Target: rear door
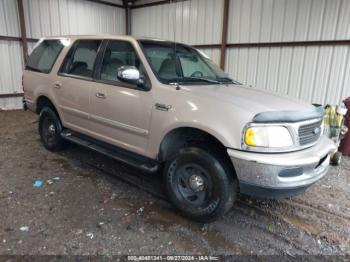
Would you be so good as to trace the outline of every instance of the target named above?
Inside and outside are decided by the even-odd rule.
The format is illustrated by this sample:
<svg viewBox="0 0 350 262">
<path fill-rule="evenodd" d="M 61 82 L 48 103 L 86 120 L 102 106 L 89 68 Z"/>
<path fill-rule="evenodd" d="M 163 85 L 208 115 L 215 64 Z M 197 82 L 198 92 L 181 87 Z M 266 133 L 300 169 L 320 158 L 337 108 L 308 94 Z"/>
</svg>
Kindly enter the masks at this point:
<svg viewBox="0 0 350 262">
<path fill-rule="evenodd" d="M 105 44 L 104 52 L 101 52 L 101 61 L 99 69 L 96 73 L 96 82 L 92 90 L 91 97 L 91 129 L 98 135 L 100 139 L 131 151 L 142 154 L 145 153 L 148 140 L 149 130 L 153 101 L 152 90 L 147 91 L 134 85 L 121 82 L 117 77 L 117 72 L 120 67 L 125 66 L 134 66 L 138 68 L 147 85 L 150 87 L 150 82 L 145 69 L 134 47 L 131 42 L 122 40 L 108 40 Z"/>
<path fill-rule="evenodd" d="M 75 42 L 65 58 L 65 59 L 59 71 L 57 81 L 53 83 L 56 100 L 64 120 L 64 125 L 67 127 L 79 132 L 87 134 L 91 134 L 89 128 L 90 106 L 90 96 L 94 86 L 93 78 L 96 58 L 102 42 L 103 41 L 94 39 L 90 40 L 83 39 Z"/>
</svg>

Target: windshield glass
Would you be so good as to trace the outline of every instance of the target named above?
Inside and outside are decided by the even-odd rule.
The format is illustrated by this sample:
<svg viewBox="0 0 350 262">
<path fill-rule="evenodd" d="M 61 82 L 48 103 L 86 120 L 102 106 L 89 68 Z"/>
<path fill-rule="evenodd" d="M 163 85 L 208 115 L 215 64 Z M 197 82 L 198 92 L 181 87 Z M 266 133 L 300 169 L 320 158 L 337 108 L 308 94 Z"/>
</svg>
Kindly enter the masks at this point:
<svg viewBox="0 0 350 262">
<path fill-rule="evenodd" d="M 238 83 L 229 78 L 227 74 L 223 71 L 209 59 L 193 48 L 180 44 L 176 44 L 176 55 L 175 52 L 175 43 L 169 42 L 142 40 L 140 43 L 151 66 L 158 79 L 162 82 L 167 84 L 175 82 L 194 84 L 194 83 L 207 84 L 232 83 Z"/>
</svg>

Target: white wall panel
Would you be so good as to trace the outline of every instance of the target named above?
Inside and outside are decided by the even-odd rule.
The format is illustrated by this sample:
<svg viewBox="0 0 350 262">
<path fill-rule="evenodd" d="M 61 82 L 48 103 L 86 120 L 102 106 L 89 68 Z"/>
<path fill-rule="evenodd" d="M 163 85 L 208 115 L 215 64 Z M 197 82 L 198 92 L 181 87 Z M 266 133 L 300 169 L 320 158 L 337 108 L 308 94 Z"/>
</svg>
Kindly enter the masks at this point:
<svg viewBox="0 0 350 262">
<path fill-rule="evenodd" d="M 21 83 L 22 69 L 22 48 L 20 42 L 14 41 L 0 41 L 0 55 L 1 53 L 0 66 L 1 70 L 0 77 L 0 94 L 22 93 Z M 21 107 L 21 98 L 0 98 L 0 109 L 15 109 Z"/>
<path fill-rule="evenodd" d="M 350 39 L 350 1 L 348 0 L 231 0 L 230 5 L 229 18 L 228 41 L 230 43 L 267 42 L 294 41 Z"/>
<path fill-rule="evenodd" d="M 20 31 L 18 14 L 17 1 L 11 0 L 1 0 L 0 3 L 0 35 L 11 36 L 17 37 L 20 36 Z"/>
<path fill-rule="evenodd" d="M 0 94 L 21 93 L 21 86 L 22 56 L 22 48 L 20 42 L 14 41 L 0 41 Z M 20 35 L 18 12 L 17 1 L 11 0 L 0 0 L 0 35 L 19 37 Z M 7 109 L 15 109 L 20 107 L 21 103 L 21 97 L 17 98 L 0 98 L 0 110 Z"/>
<path fill-rule="evenodd" d="M 170 4 L 166 4 L 149 7 L 139 8 L 132 10 L 132 35 L 160 38 L 170 40 L 174 40 L 192 45 L 199 44 L 217 44 L 221 41 L 223 6 L 223 0 L 193 0 L 189 1 L 182 1 Z"/>
<path fill-rule="evenodd" d="M 226 63 L 227 70 L 233 78 L 245 84 L 302 99 L 308 102 L 326 104 L 328 103 L 337 104 L 350 95 L 350 46 L 311 46 L 309 47 L 277 47 L 255 48 L 230 48 L 228 51 L 228 57 Z"/>
<path fill-rule="evenodd" d="M 34 48 L 36 44 L 36 42 L 28 42 L 28 54 L 30 55 Z"/>
<path fill-rule="evenodd" d="M 348 46 L 317 46 L 303 47 L 240 48 L 230 48 L 227 55 L 226 68 L 233 77 L 245 83 L 272 91 L 279 92 L 311 102 L 320 103 L 338 103 L 350 94 L 349 74 L 350 58 Z M 301 41 L 326 40 L 350 40 L 350 0 L 230 0 L 228 43 L 235 43 Z"/>
<path fill-rule="evenodd" d="M 28 37 L 35 38 L 46 36 L 77 34 L 125 34 L 125 13 L 124 9 L 82 0 L 25 0 L 24 3 L 27 32 Z"/>
</svg>

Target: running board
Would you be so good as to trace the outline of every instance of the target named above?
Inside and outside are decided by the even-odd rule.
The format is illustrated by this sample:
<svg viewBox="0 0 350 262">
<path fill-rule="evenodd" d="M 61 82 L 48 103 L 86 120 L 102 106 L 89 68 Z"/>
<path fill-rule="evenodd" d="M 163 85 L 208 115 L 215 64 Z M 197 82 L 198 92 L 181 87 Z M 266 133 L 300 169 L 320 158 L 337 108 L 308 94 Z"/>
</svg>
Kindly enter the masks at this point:
<svg viewBox="0 0 350 262">
<path fill-rule="evenodd" d="M 76 144 L 86 147 L 94 151 L 98 152 L 116 160 L 129 165 L 133 167 L 148 173 L 154 173 L 159 170 L 160 164 L 156 161 L 131 152 L 125 150 L 94 139 L 92 138 L 67 129 L 66 129 L 61 132 L 61 136 L 65 139 Z"/>
</svg>

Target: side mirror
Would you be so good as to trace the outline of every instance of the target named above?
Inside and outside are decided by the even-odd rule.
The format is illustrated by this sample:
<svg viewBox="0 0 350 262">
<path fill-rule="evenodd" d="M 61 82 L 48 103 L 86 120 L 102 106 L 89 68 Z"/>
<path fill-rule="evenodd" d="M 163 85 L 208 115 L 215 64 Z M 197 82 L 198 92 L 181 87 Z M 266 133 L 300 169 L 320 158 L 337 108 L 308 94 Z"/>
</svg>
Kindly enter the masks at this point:
<svg viewBox="0 0 350 262">
<path fill-rule="evenodd" d="M 132 66 L 123 66 L 118 69 L 117 76 L 120 81 L 136 85 L 139 87 L 144 88 L 145 86 L 145 81 L 143 77 L 141 76 L 139 71 L 136 67 Z"/>
</svg>

